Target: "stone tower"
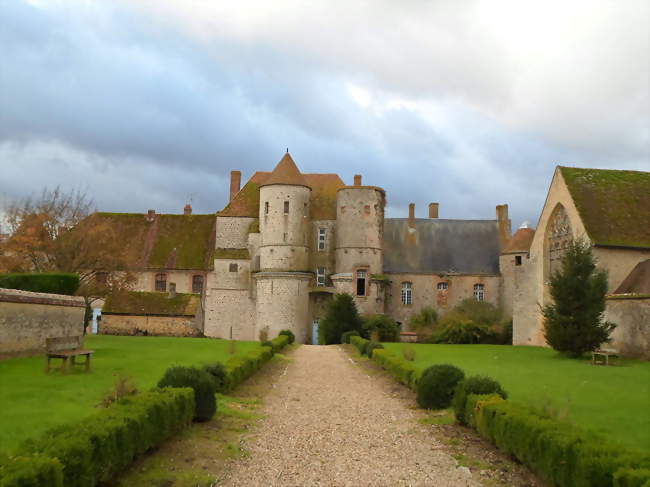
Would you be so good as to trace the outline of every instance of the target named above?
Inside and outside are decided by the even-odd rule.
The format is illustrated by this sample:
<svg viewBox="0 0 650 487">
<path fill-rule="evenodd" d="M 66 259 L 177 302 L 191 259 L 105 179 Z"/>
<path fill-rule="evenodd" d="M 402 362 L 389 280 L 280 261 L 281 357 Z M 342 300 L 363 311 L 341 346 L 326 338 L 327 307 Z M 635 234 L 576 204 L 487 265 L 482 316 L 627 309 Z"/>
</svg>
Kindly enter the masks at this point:
<svg viewBox="0 0 650 487">
<path fill-rule="evenodd" d="M 346 186 L 338 190 L 337 195 L 336 269 L 336 276 L 332 277 L 338 290 L 348 292 L 355 296 L 359 310 L 364 313 L 382 313 L 384 309 L 384 298 L 380 280 L 375 278 L 383 273 L 383 238 L 385 195 L 384 189 L 373 186 L 362 186 L 361 176 L 357 175 L 353 186 Z"/>
<path fill-rule="evenodd" d="M 260 246 L 260 272 L 255 274 L 257 303 L 256 320 L 257 333 L 266 329 L 270 338 L 275 338 L 281 329 L 289 329 L 293 331 L 298 342 L 305 342 L 307 335 L 309 300 L 309 286 L 313 276 L 308 272 L 309 251 L 307 239 L 309 224 L 309 209 L 311 189 L 291 157 L 287 152 L 268 178 L 260 187 L 259 223 L 261 237 Z"/>
</svg>

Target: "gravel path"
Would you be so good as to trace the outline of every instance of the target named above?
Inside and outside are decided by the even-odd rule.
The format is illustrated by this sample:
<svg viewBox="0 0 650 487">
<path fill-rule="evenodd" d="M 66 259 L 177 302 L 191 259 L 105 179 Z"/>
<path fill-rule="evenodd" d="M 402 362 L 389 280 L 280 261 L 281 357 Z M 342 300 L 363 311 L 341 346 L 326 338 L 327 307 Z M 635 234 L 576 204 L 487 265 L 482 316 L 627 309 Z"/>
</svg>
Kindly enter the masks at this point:
<svg viewBox="0 0 650 487">
<path fill-rule="evenodd" d="M 248 445 L 250 456 L 235 462 L 221 485 L 238 486 L 461 486 L 479 485 L 470 478 L 466 469 L 457 468 L 455 460 L 441 450 L 441 446 L 424 433 L 424 427 L 417 422 L 417 413 L 406 407 L 402 401 L 387 394 L 377 380 L 369 377 L 347 357 L 346 353 L 337 346 L 303 346 L 292 354 L 292 361 L 264 400 L 264 417 Z"/>
</svg>

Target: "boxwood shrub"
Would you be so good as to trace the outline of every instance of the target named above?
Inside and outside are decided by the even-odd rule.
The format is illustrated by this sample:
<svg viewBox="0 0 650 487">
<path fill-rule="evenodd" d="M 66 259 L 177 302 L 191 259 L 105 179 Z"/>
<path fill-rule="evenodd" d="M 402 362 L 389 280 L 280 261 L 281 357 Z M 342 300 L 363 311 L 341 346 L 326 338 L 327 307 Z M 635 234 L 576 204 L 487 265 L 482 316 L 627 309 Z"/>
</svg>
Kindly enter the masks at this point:
<svg viewBox="0 0 650 487">
<path fill-rule="evenodd" d="M 226 368 L 224 364 L 219 362 L 215 362 L 213 363 L 204 365 L 203 370 L 207 372 L 212 377 L 213 381 L 213 390 L 216 392 L 222 392 L 227 389 L 228 381 L 228 374 Z"/>
<path fill-rule="evenodd" d="M 398 381 L 412 389 L 416 389 L 420 376 L 419 370 L 412 363 L 407 361 L 403 358 L 392 354 L 387 350 L 383 349 L 375 349 L 373 353 L 372 359 L 397 379 Z"/>
<path fill-rule="evenodd" d="M 293 332 L 291 330 L 285 329 L 286 330 L 282 330 L 279 332 L 279 336 L 287 336 L 289 339 L 288 344 L 293 344 L 295 341 L 295 336 Z"/>
<path fill-rule="evenodd" d="M 79 275 L 72 273 L 49 272 L 47 273 L 26 273 L 0 274 L 0 288 L 14 289 L 27 291 L 47 293 L 67 295 L 74 295 L 79 286 Z"/>
<path fill-rule="evenodd" d="M 44 486 L 59 487 L 63 487 L 63 472 L 61 464 L 57 459 L 38 455 L 31 456 L 11 455 L 2 455 L 0 458 L 0 487 L 40 487 Z"/>
<path fill-rule="evenodd" d="M 209 421 L 214 415 L 216 411 L 216 400 L 213 376 L 205 370 L 196 367 L 174 366 L 167 369 L 165 373 L 158 383 L 158 388 L 171 387 L 188 387 L 192 388 L 194 392 L 195 404 L 194 421 Z"/>
<path fill-rule="evenodd" d="M 453 365 L 447 364 L 438 364 L 427 368 L 422 374 L 417 387 L 417 403 L 421 408 L 430 409 L 443 409 L 449 407 L 454 394 L 455 389 L 458 384 L 465 376 L 463 371 L 459 368 Z"/>
<path fill-rule="evenodd" d="M 272 358 L 273 354 L 271 347 L 259 347 L 261 348 L 249 351 L 246 355 L 231 357 L 225 364 L 228 375 L 228 381 L 227 390 L 231 391 L 258 370 L 259 370 L 264 363 Z"/>
<path fill-rule="evenodd" d="M 189 424 L 194 412 L 194 395 L 192 389 L 179 389 L 167 388 L 127 397 L 74 424 L 62 426 L 47 432 L 38 438 L 27 441 L 20 446 L 15 458 L 20 458 L 1 468 L 10 472 L 16 480 L 12 483 L 3 478 L 2 487 L 29 486 L 32 479 L 27 474 L 20 476 L 19 470 L 24 471 L 27 464 L 34 464 L 33 475 L 47 475 L 48 482 L 34 485 L 57 485 L 57 476 L 53 471 L 59 463 L 63 480 L 63 485 L 67 487 L 86 487 L 110 480 L 113 476 L 122 471 L 139 455 L 154 447 Z M 54 479 L 52 484 L 48 483 L 50 479 Z"/>
<path fill-rule="evenodd" d="M 360 336 L 359 332 L 355 330 L 351 330 L 353 331 L 348 331 L 344 332 L 341 336 L 341 343 L 344 344 L 350 344 L 350 338 L 353 336 Z"/>
<path fill-rule="evenodd" d="M 281 351 L 285 346 L 289 344 L 289 342 L 290 338 L 286 335 L 279 335 L 279 336 L 270 341 L 274 353 L 277 353 Z"/>
<path fill-rule="evenodd" d="M 473 376 L 462 380 L 457 385 L 452 402 L 456 418 L 459 423 L 466 425 L 468 424 L 468 418 L 466 418 L 466 407 L 467 399 L 470 394 L 497 394 L 505 400 L 507 397 L 507 393 L 497 381 L 488 377 L 480 376 Z"/>
<path fill-rule="evenodd" d="M 381 343 L 374 341 L 369 341 L 366 345 L 364 351 L 365 354 L 370 358 L 372 358 L 374 350 L 380 349 L 384 349 L 384 347 Z"/>
<path fill-rule="evenodd" d="M 350 336 L 350 344 L 354 345 L 356 347 L 360 354 L 365 354 L 365 350 L 366 346 L 369 341 L 359 336 L 355 336 L 354 335 Z"/>
</svg>

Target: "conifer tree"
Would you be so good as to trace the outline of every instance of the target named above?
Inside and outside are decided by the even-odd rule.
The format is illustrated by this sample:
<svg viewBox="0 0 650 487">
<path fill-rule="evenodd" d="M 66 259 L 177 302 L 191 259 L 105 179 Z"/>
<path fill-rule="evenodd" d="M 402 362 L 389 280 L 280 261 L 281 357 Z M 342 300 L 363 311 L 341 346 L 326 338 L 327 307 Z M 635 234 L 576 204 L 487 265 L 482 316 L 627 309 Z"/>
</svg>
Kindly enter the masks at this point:
<svg viewBox="0 0 650 487">
<path fill-rule="evenodd" d="M 336 294 L 328 306 L 325 317 L 319 322 L 319 343 L 325 345 L 329 344 L 340 343 L 341 336 L 344 332 L 351 331 L 356 331 L 361 332 L 362 326 L 362 321 L 358 313 L 353 297 L 347 293 Z"/>
<path fill-rule="evenodd" d="M 582 241 L 577 241 L 570 244 L 562 260 L 561 269 L 553 273 L 550 279 L 550 293 L 554 302 L 543 307 L 545 337 L 549 345 L 556 350 L 574 357 L 578 357 L 585 353 L 596 349 L 603 343 L 608 341 L 615 325 L 604 321 L 603 316 L 605 309 L 605 297 L 607 290 L 607 271 L 596 269 L 596 264 L 589 243 Z"/>
</svg>

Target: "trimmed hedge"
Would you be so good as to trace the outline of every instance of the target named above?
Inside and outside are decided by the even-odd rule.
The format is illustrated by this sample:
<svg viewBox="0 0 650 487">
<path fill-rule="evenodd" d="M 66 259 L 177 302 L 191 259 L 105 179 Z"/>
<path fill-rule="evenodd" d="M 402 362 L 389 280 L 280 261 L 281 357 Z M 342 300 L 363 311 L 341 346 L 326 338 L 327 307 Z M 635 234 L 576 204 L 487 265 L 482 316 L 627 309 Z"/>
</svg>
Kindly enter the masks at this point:
<svg viewBox="0 0 650 487">
<path fill-rule="evenodd" d="M 350 344 L 350 338 L 353 336 L 360 336 L 359 332 L 355 330 L 351 330 L 353 331 L 348 331 L 344 332 L 341 336 L 341 343 L 344 344 Z"/>
<path fill-rule="evenodd" d="M 460 381 L 456 387 L 452 401 L 452 405 L 454 410 L 457 421 L 461 424 L 468 425 L 469 418 L 466 417 L 467 405 L 467 399 L 469 395 L 476 394 L 486 395 L 487 394 L 497 394 L 507 400 L 507 393 L 496 380 L 483 376 L 471 376 Z"/>
<path fill-rule="evenodd" d="M 480 434 L 493 442 L 499 449 L 515 457 L 553 485 L 571 487 L 587 486 L 596 487 L 644 487 L 650 485 L 650 454 L 646 451 L 630 449 L 566 422 L 543 416 L 529 407 L 504 400 L 497 395 L 468 395 L 465 411 L 469 424 L 473 424 Z"/>
<path fill-rule="evenodd" d="M 110 406 L 74 424 L 60 427 L 50 431 L 36 439 L 26 441 L 19 449 L 17 459 L 12 461 L 8 469 L 12 477 L 3 477 L 1 487 L 19 487 L 32 485 L 34 475 L 48 475 L 48 480 L 38 485 L 57 485 L 57 474 L 52 470 L 60 467 L 65 487 L 87 487 L 106 481 L 123 470 L 139 455 L 156 446 L 191 422 L 194 411 L 194 394 L 191 388 L 179 389 L 168 388 L 148 392 L 124 398 Z M 2 466 L 2 473 L 6 472 L 7 466 Z"/>
<path fill-rule="evenodd" d="M 392 354 L 387 350 L 383 349 L 378 349 L 373 352 L 372 359 L 397 379 L 398 381 L 412 389 L 416 390 L 421 374 L 420 370 L 415 367 L 412 362 L 407 361 L 403 358 Z"/>
<path fill-rule="evenodd" d="M 203 370 L 208 373 L 212 377 L 213 385 L 214 392 L 222 392 L 226 389 L 228 382 L 228 374 L 224 364 L 220 362 L 214 362 L 203 366 Z"/>
<path fill-rule="evenodd" d="M 270 341 L 272 346 L 273 353 L 277 353 L 281 351 L 284 347 L 290 343 L 290 337 L 286 335 L 279 335 L 279 336 Z"/>
<path fill-rule="evenodd" d="M 196 367 L 176 366 L 169 367 L 157 385 L 159 388 L 170 387 L 189 387 L 193 389 L 195 402 L 194 420 L 200 422 L 210 420 L 216 412 L 215 382 L 213 376 L 204 369 Z"/>
<path fill-rule="evenodd" d="M 289 340 L 288 344 L 293 344 L 295 341 L 295 335 L 291 330 L 285 329 L 286 330 L 282 330 L 279 332 L 279 336 L 286 336 L 290 339 Z"/>
<path fill-rule="evenodd" d="M 273 348 L 268 346 L 263 346 L 258 349 L 250 351 L 244 356 L 238 356 L 230 358 L 225 364 L 228 376 L 227 385 L 226 390 L 231 391 L 249 377 L 262 367 L 262 365 L 273 357 Z M 276 345 L 278 352 L 287 344 L 288 340 L 285 334 L 280 337 L 270 341 Z"/>
<path fill-rule="evenodd" d="M 374 341 L 370 341 L 366 344 L 364 352 L 370 358 L 374 357 L 373 356 L 373 352 L 376 350 L 380 349 L 384 349 L 384 346 L 379 342 Z"/>
<path fill-rule="evenodd" d="M 359 336 L 350 336 L 350 344 L 354 345 L 362 356 L 365 353 L 366 346 L 370 341 L 363 338 Z"/>
<path fill-rule="evenodd" d="M 74 295 L 78 288 L 80 283 L 78 274 L 70 273 L 49 272 L 47 273 L 24 273 L 4 274 L 0 275 L 0 288 L 14 289 L 27 291 L 47 293 L 67 295 Z"/>
<path fill-rule="evenodd" d="M 62 467 L 60 463 L 57 459 L 40 456 L 2 456 L 0 459 L 0 487 L 40 487 L 44 486 L 53 487 L 64 487 Z"/>
</svg>

